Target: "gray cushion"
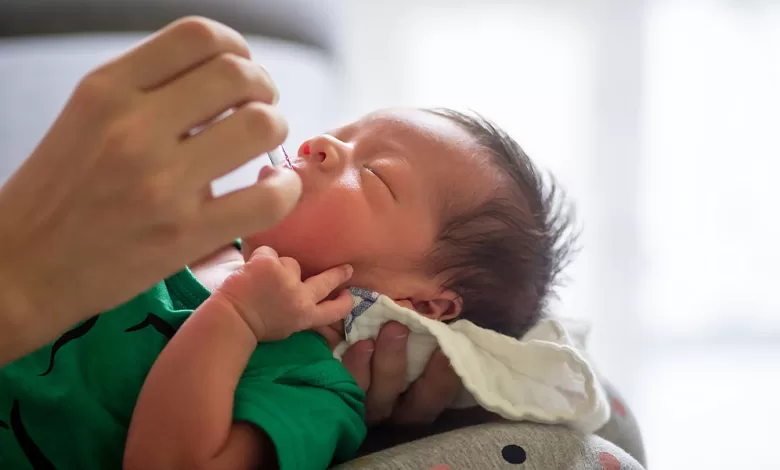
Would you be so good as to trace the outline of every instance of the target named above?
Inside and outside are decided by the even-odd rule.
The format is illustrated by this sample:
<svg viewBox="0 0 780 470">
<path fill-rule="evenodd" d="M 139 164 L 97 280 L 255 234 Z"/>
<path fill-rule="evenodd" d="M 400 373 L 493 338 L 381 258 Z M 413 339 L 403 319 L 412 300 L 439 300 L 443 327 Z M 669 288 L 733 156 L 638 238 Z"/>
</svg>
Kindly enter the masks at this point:
<svg viewBox="0 0 780 470">
<path fill-rule="evenodd" d="M 643 466 L 620 448 L 597 435 L 583 436 L 565 427 L 527 423 L 490 423 L 457 430 L 421 439 L 362 457 L 336 467 L 337 470 L 361 469 L 426 470 L 437 464 L 448 464 L 452 470 L 491 469 L 553 470 L 643 470 Z"/>
<path fill-rule="evenodd" d="M 128 48 L 142 38 L 143 33 L 128 34 L 61 36 L 49 38 L 0 39 L 0 70 L 3 76 L 0 91 L 0 183 L 5 181 L 12 171 L 29 155 L 57 115 L 81 77 L 96 66 Z M 291 125 L 288 141 L 294 152 L 302 140 L 333 125 L 343 118 L 337 86 L 341 81 L 330 57 L 320 49 L 282 41 L 248 36 L 254 59 L 267 67 L 280 88 L 281 99 L 279 106 Z"/>
<path fill-rule="evenodd" d="M 604 381 L 612 413 L 609 421 L 594 435 L 586 436 L 561 426 L 526 423 L 494 422 L 483 424 L 471 423 L 489 421 L 484 412 L 465 414 L 463 409 L 449 419 L 439 419 L 440 426 L 433 426 L 428 430 L 435 435 L 380 450 L 383 446 L 371 446 L 366 455 L 335 468 L 342 470 L 362 468 L 371 469 L 428 469 L 437 464 L 448 464 L 454 470 L 515 468 L 527 470 L 641 470 L 646 463 L 644 448 L 638 426 L 631 411 L 610 384 Z M 396 428 L 395 436 L 415 438 L 419 428 Z M 463 427 L 452 430 L 458 420 Z M 369 435 L 378 434 L 375 428 Z"/>
<path fill-rule="evenodd" d="M 310 45 L 331 52 L 336 48 L 338 28 L 333 25 L 339 21 L 339 0 L 233 0 L 226 2 L 219 0 L 129 0 L 125 1 L 105 0 L 2 0 L 0 4 L 0 36 L 56 34 L 91 31 L 108 32 L 153 31 L 178 18 L 189 15 L 206 16 L 225 23 L 245 34 L 260 35 Z"/>
<path fill-rule="evenodd" d="M 606 389 L 612 412 L 609 421 L 600 429 L 595 433 L 599 436 L 617 445 L 639 462 L 646 466 L 646 458 L 643 440 L 638 423 L 630 408 L 625 403 L 623 398 L 612 385 L 605 381 L 602 382 Z"/>
</svg>

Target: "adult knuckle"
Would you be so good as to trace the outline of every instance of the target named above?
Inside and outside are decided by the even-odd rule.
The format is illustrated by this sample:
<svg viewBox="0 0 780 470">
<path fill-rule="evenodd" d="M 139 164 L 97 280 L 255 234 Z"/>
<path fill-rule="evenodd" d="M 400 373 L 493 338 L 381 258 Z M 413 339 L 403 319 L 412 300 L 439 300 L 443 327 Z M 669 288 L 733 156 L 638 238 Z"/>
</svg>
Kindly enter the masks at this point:
<svg viewBox="0 0 780 470">
<path fill-rule="evenodd" d="M 257 136 L 259 132 L 264 138 L 266 144 L 269 143 L 275 145 L 281 142 L 286 138 L 288 130 L 287 123 L 272 106 L 256 102 L 246 104 L 244 109 L 245 131 L 250 135 Z"/>
<path fill-rule="evenodd" d="M 227 84 L 237 93 L 247 101 L 259 101 L 271 104 L 276 98 L 276 89 L 267 71 L 262 66 L 251 61 L 236 54 L 227 53 L 220 56 L 222 66 L 225 71 L 224 76 L 228 78 Z"/>
<path fill-rule="evenodd" d="M 233 51 L 240 55 L 249 57 L 249 48 L 245 39 L 235 30 L 219 22 L 200 16 L 189 16 L 179 20 L 172 25 L 174 32 L 181 38 L 183 43 L 189 44 L 194 49 L 207 51 L 208 55 L 226 51 Z"/>
<path fill-rule="evenodd" d="M 227 83 L 224 84 L 235 89 L 242 94 L 249 90 L 252 80 L 253 74 L 247 60 L 237 55 L 230 53 L 222 53 L 215 59 L 215 63 L 219 71 L 219 78 Z"/>
<path fill-rule="evenodd" d="M 272 79 L 270 74 L 266 68 L 260 64 L 249 61 L 246 61 L 248 76 L 247 84 L 248 88 L 246 91 L 248 99 L 259 100 L 266 103 L 273 104 L 278 100 L 278 90 Z"/>
<path fill-rule="evenodd" d="M 191 15 L 183 18 L 173 23 L 172 27 L 173 33 L 177 35 L 183 42 L 190 45 L 194 48 L 212 50 L 219 44 L 221 25 L 217 22 L 201 16 Z"/>
<path fill-rule="evenodd" d="M 259 129 L 267 133 L 274 130 L 274 127 L 276 127 L 274 115 L 273 111 L 267 106 L 260 103 L 252 102 L 245 105 L 244 110 L 244 120 L 246 128 L 246 132 L 251 133 L 256 133 Z"/>
<path fill-rule="evenodd" d="M 116 87 L 107 73 L 99 69 L 88 74 L 80 81 L 75 89 L 71 99 L 74 104 L 81 110 L 95 114 L 102 114 L 114 108 L 116 103 Z"/>
</svg>

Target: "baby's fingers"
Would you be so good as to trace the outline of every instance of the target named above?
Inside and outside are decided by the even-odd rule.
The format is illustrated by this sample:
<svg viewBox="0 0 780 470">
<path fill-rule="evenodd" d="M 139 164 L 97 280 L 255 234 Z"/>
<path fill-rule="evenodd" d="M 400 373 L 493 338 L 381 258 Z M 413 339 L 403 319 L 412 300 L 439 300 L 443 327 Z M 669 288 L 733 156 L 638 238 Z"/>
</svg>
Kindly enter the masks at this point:
<svg viewBox="0 0 780 470">
<path fill-rule="evenodd" d="M 264 259 L 279 259 L 278 254 L 272 247 L 266 246 L 261 246 L 254 250 L 250 257 L 250 260 L 254 260 L 263 258 Z"/>
<path fill-rule="evenodd" d="M 352 308 L 352 297 L 348 290 L 343 290 L 335 299 L 323 301 L 316 306 L 313 313 L 312 318 L 310 318 L 310 328 L 316 328 L 327 325 L 342 319 L 348 315 Z"/>
<path fill-rule="evenodd" d="M 287 257 L 283 257 L 278 259 L 282 265 L 288 273 L 298 281 L 302 280 L 301 279 L 301 270 L 300 265 L 295 259 Z"/>
<path fill-rule="evenodd" d="M 341 265 L 327 270 L 317 275 L 311 277 L 304 281 L 304 285 L 308 288 L 312 300 L 316 305 L 326 298 L 335 290 L 351 278 L 354 269 L 349 265 Z"/>
</svg>

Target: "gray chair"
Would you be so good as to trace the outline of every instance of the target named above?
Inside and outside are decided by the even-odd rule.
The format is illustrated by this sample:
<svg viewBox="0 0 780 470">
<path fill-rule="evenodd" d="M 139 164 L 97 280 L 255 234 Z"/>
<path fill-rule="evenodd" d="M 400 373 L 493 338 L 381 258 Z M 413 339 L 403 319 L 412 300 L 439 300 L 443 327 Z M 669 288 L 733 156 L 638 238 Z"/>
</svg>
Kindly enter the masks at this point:
<svg viewBox="0 0 780 470">
<path fill-rule="evenodd" d="M 0 185 L 32 150 L 56 116 L 80 77 L 97 65 L 129 47 L 146 34 L 181 16 L 196 14 L 207 16 L 231 25 L 247 36 L 255 59 L 267 67 L 279 85 L 282 98 L 279 105 L 290 121 L 290 141 L 295 142 L 334 125 L 343 111 L 339 105 L 344 80 L 340 75 L 338 37 L 334 35 L 339 21 L 339 2 L 307 0 L 234 0 L 228 3 L 215 0 L 23 0 L 0 2 Z M 427 469 L 436 464 L 449 464 L 453 470 L 498 468 L 594 470 L 641 470 L 646 460 L 637 425 L 627 406 L 614 390 L 609 389 L 613 410 L 611 421 L 594 435 L 582 436 L 564 427 L 525 423 L 487 422 L 471 421 L 468 426 L 458 428 L 453 424 L 433 430 L 436 434 L 381 449 L 366 447 L 368 454 L 336 468 Z M 395 431 L 399 437 L 419 436 L 419 429 Z"/>
</svg>

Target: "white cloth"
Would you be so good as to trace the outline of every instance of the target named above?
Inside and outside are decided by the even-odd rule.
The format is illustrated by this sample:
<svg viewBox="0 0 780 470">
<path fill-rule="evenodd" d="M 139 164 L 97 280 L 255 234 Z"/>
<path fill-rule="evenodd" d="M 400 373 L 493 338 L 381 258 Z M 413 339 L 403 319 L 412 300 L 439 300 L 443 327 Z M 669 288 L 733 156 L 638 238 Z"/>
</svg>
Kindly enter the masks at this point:
<svg viewBox="0 0 780 470">
<path fill-rule="evenodd" d="M 352 289 L 353 309 L 345 321 L 345 340 L 335 349 L 334 356 L 340 358 L 349 345 L 364 339 L 376 338 L 382 325 L 391 320 L 397 321 L 409 327 L 408 350 L 407 385 L 420 376 L 437 345 L 448 358 L 454 370 L 463 382 L 464 391 L 454 407 L 468 407 L 477 404 L 507 419 L 562 424 L 585 433 L 590 433 L 598 429 L 609 420 L 610 410 L 605 392 L 583 352 L 588 330 L 583 322 L 572 323 L 573 336 L 568 333 L 561 320 L 544 319 L 519 340 L 479 327 L 467 320 L 459 320 L 449 324 L 430 319 L 397 304 L 386 296 L 362 289 Z"/>
</svg>

